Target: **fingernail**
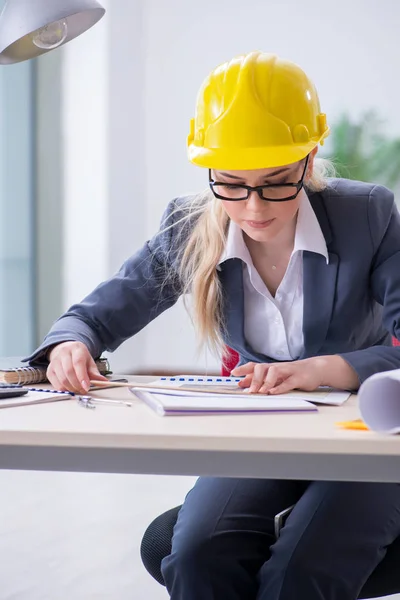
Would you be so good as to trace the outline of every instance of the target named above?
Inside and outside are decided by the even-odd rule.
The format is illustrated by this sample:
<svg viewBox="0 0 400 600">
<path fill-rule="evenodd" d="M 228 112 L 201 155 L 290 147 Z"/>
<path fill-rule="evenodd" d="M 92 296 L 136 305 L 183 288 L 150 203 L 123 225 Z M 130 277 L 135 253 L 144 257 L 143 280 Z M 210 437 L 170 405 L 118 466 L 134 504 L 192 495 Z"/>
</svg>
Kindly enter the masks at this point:
<svg viewBox="0 0 400 600">
<path fill-rule="evenodd" d="M 87 381 L 83 380 L 81 382 L 82 386 L 85 391 L 88 391 L 90 386 Z"/>
</svg>

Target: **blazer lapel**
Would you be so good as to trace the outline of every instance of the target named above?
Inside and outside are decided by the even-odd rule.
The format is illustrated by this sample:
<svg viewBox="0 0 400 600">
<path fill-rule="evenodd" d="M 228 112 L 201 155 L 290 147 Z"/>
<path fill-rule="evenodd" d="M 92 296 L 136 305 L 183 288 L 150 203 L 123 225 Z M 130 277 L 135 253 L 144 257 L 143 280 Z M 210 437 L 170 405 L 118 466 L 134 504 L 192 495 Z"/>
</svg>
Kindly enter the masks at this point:
<svg viewBox="0 0 400 600">
<path fill-rule="evenodd" d="M 301 359 L 316 355 L 323 344 L 326 337 L 331 318 L 336 292 L 336 285 L 339 260 L 337 254 L 329 253 L 329 264 L 327 264 L 324 256 L 306 251 L 303 256 L 303 292 L 304 296 L 303 319 L 304 349 L 300 357 Z"/>
<path fill-rule="evenodd" d="M 329 256 L 329 265 L 323 256 L 310 252 L 304 252 L 303 259 L 303 289 L 304 299 L 303 318 L 304 350 L 300 358 L 315 356 L 323 344 L 329 327 L 335 299 L 339 261 L 338 255 L 329 251 L 329 246 L 332 241 L 332 233 L 321 194 L 314 194 L 309 196 L 312 207 L 317 217 L 327 244 Z"/>
<path fill-rule="evenodd" d="M 251 356 L 255 361 L 266 362 L 266 356 L 256 352 L 250 347 L 245 338 L 244 331 L 244 303 L 243 280 L 243 263 L 240 259 L 232 258 L 222 263 L 219 268 L 219 276 L 224 294 L 224 307 L 223 312 L 225 319 L 226 330 L 224 338 L 226 343 L 229 347 L 234 339 L 234 348 L 243 356 Z"/>
</svg>

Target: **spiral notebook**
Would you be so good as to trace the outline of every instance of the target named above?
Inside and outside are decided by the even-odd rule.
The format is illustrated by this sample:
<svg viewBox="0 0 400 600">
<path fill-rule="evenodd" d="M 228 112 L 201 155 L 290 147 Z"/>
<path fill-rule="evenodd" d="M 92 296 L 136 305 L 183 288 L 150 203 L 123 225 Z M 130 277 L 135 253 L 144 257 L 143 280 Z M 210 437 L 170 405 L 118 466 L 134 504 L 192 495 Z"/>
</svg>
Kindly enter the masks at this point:
<svg viewBox="0 0 400 600">
<path fill-rule="evenodd" d="M 152 388 L 135 385 L 129 388 L 133 394 L 161 416 L 173 416 L 215 414 L 231 414 L 279 412 L 317 411 L 317 407 L 304 399 L 256 394 L 252 395 L 243 391 L 227 394 L 215 393 L 208 391 L 199 391 L 187 390 L 177 387 L 175 391 L 170 389 L 163 389 L 158 386 Z"/>
<path fill-rule="evenodd" d="M 2 359 L 0 363 L 0 383 L 23 385 L 33 385 L 39 383 L 43 383 L 47 382 L 46 372 L 47 368 L 46 366 L 41 366 L 27 365 L 19 360 L 21 359 Z M 106 358 L 101 358 L 96 361 L 97 367 L 102 375 L 107 375 L 111 374 L 109 363 Z"/>
</svg>

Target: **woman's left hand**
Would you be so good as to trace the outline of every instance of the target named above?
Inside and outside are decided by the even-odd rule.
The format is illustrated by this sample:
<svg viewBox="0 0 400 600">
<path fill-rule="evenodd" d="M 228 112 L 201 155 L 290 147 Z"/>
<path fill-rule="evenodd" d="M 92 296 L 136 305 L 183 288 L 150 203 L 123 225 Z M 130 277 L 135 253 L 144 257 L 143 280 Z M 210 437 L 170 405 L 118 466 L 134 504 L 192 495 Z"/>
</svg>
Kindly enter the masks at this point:
<svg viewBox="0 0 400 600">
<path fill-rule="evenodd" d="M 257 363 L 251 362 L 236 368 L 232 372 L 232 376 L 244 376 L 243 380 L 239 383 L 239 387 L 248 388 L 250 393 L 279 394 L 287 393 L 295 389 L 300 389 L 306 391 L 312 391 L 323 385 L 344 389 L 357 389 L 359 382 L 357 375 L 353 369 L 344 359 L 337 355 L 315 357 L 291 362 L 271 363 Z"/>
</svg>

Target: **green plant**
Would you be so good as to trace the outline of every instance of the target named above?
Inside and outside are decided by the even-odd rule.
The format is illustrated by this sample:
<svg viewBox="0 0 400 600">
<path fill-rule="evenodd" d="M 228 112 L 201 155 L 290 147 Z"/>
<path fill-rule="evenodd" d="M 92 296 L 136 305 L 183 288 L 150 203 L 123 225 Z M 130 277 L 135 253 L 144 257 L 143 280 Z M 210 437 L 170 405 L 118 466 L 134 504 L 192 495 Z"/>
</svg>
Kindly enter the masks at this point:
<svg viewBox="0 0 400 600">
<path fill-rule="evenodd" d="M 329 146 L 329 156 L 333 161 L 338 176 L 358 180 L 379 183 L 391 188 L 396 187 L 400 182 L 400 138 L 391 139 L 382 133 L 383 123 L 374 111 L 369 111 L 363 115 L 358 122 L 352 121 L 349 116 L 345 114 L 333 125 Z"/>
</svg>

